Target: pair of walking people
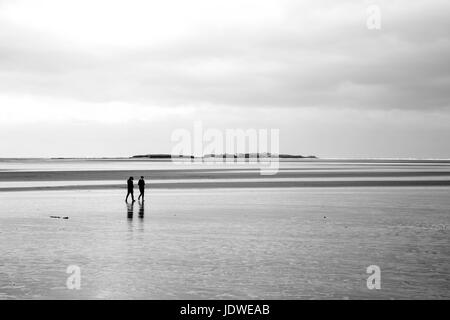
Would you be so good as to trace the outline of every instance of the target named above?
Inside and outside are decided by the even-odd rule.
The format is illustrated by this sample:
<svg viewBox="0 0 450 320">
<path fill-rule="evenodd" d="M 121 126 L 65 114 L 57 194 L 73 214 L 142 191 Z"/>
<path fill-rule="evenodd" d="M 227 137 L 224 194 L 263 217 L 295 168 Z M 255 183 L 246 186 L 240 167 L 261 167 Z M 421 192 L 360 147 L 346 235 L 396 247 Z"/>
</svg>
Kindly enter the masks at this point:
<svg viewBox="0 0 450 320">
<path fill-rule="evenodd" d="M 131 194 L 132 202 L 135 202 L 134 195 L 134 182 L 133 184 L 134 179 L 135 178 L 131 177 L 127 180 L 127 190 L 128 190 L 125 202 L 128 202 L 128 198 Z M 145 181 L 143 176 L 142 175 L 139 181 L 138 180 L 138 185 L 140 193 L 138 200 L 142 197 L 142 201 L 144 201 L 145 185 Z"/>
</svg>

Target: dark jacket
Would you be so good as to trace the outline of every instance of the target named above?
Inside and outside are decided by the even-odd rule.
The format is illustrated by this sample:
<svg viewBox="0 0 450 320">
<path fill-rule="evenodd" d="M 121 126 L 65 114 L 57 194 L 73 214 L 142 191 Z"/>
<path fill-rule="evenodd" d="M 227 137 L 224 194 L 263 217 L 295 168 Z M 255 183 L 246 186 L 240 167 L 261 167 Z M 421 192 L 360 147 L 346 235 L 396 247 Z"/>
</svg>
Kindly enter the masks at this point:
<svg viewBox="0 0 450 320">
<path fill-rule="evenodd" d="M 144 179 L 140 179 L 138 182 L 139 189 L 141 189 L 141 190 L 145 188 L 145 183 Z"/>
<path fill-rule="evenodd" d="M 133 180 L 129 179 L 127 181 L 128 190 L 131 191 L 133 191 L 134 186 L 133 184 Z"/>
</svg>

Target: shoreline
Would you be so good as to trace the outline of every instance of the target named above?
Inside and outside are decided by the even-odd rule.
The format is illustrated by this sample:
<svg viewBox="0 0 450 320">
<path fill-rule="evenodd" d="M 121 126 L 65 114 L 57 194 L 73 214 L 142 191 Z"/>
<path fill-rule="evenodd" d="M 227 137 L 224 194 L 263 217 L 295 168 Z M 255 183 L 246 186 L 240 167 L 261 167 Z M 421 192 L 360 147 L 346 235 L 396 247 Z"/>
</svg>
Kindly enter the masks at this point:
<svg viewBox="0 0 450 320">
<path fill-rule="evenodd" d="M 426 163 L 409 161 L 405 163 L 397 161 L 389 162 L 376 161 L 369 163 L 360 161 L 348 162 L 316 160 L 316 163 L 300 161 L 294 162 L 281 162 L 275 175 L 261 175 L 261 166 L 246 166 L 242 163 L 232 163 L 239 166 L 209 166 L 210 163 L 193 163 L 192 166 L 160 165 L 161 160 L 130 160 L 125 164 L 111 160 L 96 162 L 98 160 L 90 161 L 51 160 L 32 163 L 0 163 L 0 192 L 60 190 L 73 190 L 126 189 L 126 178 L 144 176 L 150 189 L 206 189 L 229 188 L 305 188 L 374 187 L 450 187 L 450 165 L 437 161 Z"/>
<path fill-rule="evenodd" d="M 425 170 L 419 171 L 381 171 L 359 170 L 347 170 L 343 168 L 303 169 L 299 169 L 280 168 L 278 174 L 266 176 L 260 175 L 259 169 L 211 169 L 194 169 L 156 170 L 90 170 L 68 171 L 0 171 L 0 182 L 23 181 L 87 181 L 98 180 L 102 181 L 115 180 L 125 180 L 130 176 L 143 176 L 150 180 L 155 179 L 203 179 L 228 178 L 232 179 L 239 178 L 281 178 L 285 177 L 294 178 L 352 178 L 356 177 L 367 178 L 375 177 L 382 178 L 417 177 L 436 177 L 438 176 L 450 178 L 450 170 L 430 171 Z"/>
<path fill-rule="evenodd" d="M 354 181 L 269 181 L 255 182 L 249 181 L 237 182 L 210 182 L 166 183 L 151 183 L 147 184 L 146 192 L 151 192 L 152 189 L 193 189 L 244 188 L 248 189 L 255 188 L 330 188 L 357 187 L 450 187 L 450 180 L 381 180 L 377 181 L 373 180 L 356 180 Z M 81 185 L 59 186 L 44 186 L 22 187 L 10 187 L 0 188 L 0 192 L 21 192 L 30 191 L 87 190 L 116 190 L 121 189 L 126 191 L 126 185 L 122 184 L 107 184 L 103 185 Z"/>
</svg>

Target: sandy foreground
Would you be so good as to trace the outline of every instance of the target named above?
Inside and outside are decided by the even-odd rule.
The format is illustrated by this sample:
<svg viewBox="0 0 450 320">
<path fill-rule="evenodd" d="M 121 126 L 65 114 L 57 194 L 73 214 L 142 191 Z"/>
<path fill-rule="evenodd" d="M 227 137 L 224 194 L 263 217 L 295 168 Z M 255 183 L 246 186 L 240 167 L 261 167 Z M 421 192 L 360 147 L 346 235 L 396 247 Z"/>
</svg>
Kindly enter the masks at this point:
<svg viewBox="0 0 450 320">
<path fill-rule="evenodd" d="M 449 189 L 441 187 L 413 188 L 358 188 L 263 188 L 255 190 L 246 188 L 212 189 L 159 189 L 148 194 L 145 203 L 125 204 L 122 190 L 35 191 L 19 193 L 4 192 L 0 194 L 0 239 L 2 255 L 0 266 L 0 299 L 61 299 L 132 299 L 324 299 L 352 299 L 356 298 L 375 299 L 450 299 L 449 209 L 450 205 Z M 375 264 L 381 268 L 381 290 L 369 290 L 366 285 L 368 276 L 366 268 Z M 81 290 L 71 290 L 66 287 L 67 268 L 74 265 L 81 269 Z M 54 220 L 51 216 L 69 217 Z"/>
<path fill-rule="evenodd" d="M 261 176 L 255 168 L 165 168 L 158 164 L 142 162 L 9 162 L 3 165 L 0 160 L 0 299 L 208 299 L 354 299 L 450 299 L 450 233 L 450 172 L 448 163 L 386 162 L 377 163 L 333 162 L 284 164 L 276 176 Z M 124 203 L 126 177 L 145 175 L 147 183 L 146 202 Z M 367 289 L 367 266 L 378 265 L 381 270 L 381 290 Z M 81 290 L 70 290 L 66 283 L 68 266 L 78 266 L 81 271 Z"/>
</svg>

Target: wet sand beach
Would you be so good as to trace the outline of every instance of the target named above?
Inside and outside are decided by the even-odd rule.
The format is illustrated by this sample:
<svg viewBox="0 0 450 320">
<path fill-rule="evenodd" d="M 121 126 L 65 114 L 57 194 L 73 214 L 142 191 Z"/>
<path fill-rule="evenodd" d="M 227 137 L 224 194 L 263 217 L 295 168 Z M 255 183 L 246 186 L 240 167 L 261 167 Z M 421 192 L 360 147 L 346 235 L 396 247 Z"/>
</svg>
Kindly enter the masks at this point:
<svg viewBox="0 0 450 320">
<path fill-rule="evenodd" d="M 0 299 L 62 298 L 113 299 L 239 299 L 244 298 L 275 299 L 352 299 L 356 298 L 371 299 L 450 299 L 450 239 L 449 235 L 450 213 L 449 162 L 417 162 L 311 161 L 282 163 L 280 172 L 273 176 L 260 176 L 257 169 L 244 167 L 172 168 L 166 163 L 114 161 L 101 163 L 44 161 L 0 163 Z M 125 204 L 126 177 L 145 175 L 149 182 L 145 203 Z M 67 269 L 71 264 L 81 268 L 81 290 L 70 290 L 66 287 Z M 381 270 L 381 290 L 369 290 L 366 285 L 368 265 L 378 265 Z"/>
<path fill-rule="evenodd" d="M 370 160 L 311 160 L 281 161 L 278 171 L 275 175 L 262 175 L 259 166 L 242 163 L 229 164 L 197 163 L 175 164 L 170 161 L 142 160 L 30 160 L 16 161 L 0 161 L 0 192 L 44 190 L 71 190 L 118 189 L 122 188 L 127 177 L 132 176 L 138 177 L 142 175 L 148 179 L 149 185 L 152 189 L 169 188 L 230 188 L 241 187 L 245 188 L 308 187 L 372 187 L 397 186 L 401 187 L 414 186 L 450 186 L 450 161 L 414 161 L 392 160 L 388 161 Z"/>
</svg>

